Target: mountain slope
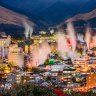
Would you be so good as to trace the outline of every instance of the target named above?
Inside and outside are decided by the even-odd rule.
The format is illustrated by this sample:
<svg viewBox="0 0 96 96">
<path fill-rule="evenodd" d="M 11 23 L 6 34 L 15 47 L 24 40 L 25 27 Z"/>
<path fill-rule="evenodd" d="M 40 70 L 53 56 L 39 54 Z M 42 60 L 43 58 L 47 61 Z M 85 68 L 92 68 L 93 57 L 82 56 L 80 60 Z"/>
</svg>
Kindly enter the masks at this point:
<svg viewBox="0 0 96 96">
<path fill-rule="evenodd" d="M 77 15 L 67 20 L 66 22 L 71 21 L 71 22 L 75 21 L 84 20 L 82 21 L 87 21 L 91 19 L 96 18 L 96 9 L 88 13 L 80 14 Z"/>
<path fill-rule="evenodd" d="M 53 26 L 57 25 L 62 22 L 63 22 L 67 19 L 77 14 L 84 13 L 88 12 L 96 8 L 96 0 L 0 0 L 0 3 L 7 6 L 12 10 L 16 12 L 22 13 L 27 16 L 33 21 L 37 23 L 35 24 L 38 24 L 38 26 L 46 26 L 44 27 L 49 26 Z"/>
<path fill-rule="evenodd" d="M 94 1 L 96 0 L 0 0 L 3 4 L 3 5 L 5 4 L 13 8 L 10 9 L 15 10 L 16 8 L 19 10 L 16 10 L 17 12 L 21 10 L 22 11 L 24 12 L 24 15 L 28 16 L 31 20 L 32 18 L 32 22 L 34 20 L 39 26 L 42 25 L 49 26 L 56 25 L 62 22 L 63 21 L 64 21 L 72 16 L 77 14 L 79 13 L 86 12 L 90 10 L 89 6 L 94 4 L 95 4 Z M 84 6 L 87 4 L 88 6 Z M 90 9 L 93 9 L 93 7 L 91 6 L 92 8 Z M 84 8 L 84 10 L 82 9 L 80 8 Z"/>
<path fill-rule="evenodd" d="M 90 1 L 83 3 L 85 4 L 82 4 L 78 10 L 78 13 L 86 13 L 91 11 L 95 9 L 96 7 L 96 0 L 88 0 Z M 85 0 L 85 1 L 86 1 L 87 0 Z"/>
<path fill-rule="evenodd" d="M 11 24 L 20 26 L 24 26 L 23 23 L 23 21 L 25 21 L 29 24 L 33 26 L 35 24 L 33 22 L 29 21 L 27 17 L 23 15 L 17 13 L 7 9 L 1 6 L 0 7 L 0 24 Z"/>
<path fill-rule="evenodd" d="M 70 17 L 71 15 L 72 17 L 75 12 L 75 9 L 73 8 L 72 7 L 70 11 L 70 6 L 67 5 L 63 2 L 59 2 L 61 1 L 54 3 L 53 5 L 47 8 L 47 9 L 40 13 L 42 18 L 43 18 L 43 21 L 46 21 L 48 24 L 55 25 L 61 22 L 62 21 L 66 20 L 66 18 Z"/>
<path fill-rule="evenodd" d="M 22 23 L 26 22 L 31 26 L 37 25 L 36 24 L 30 21 L 28 17 L 25 16 L 10 10 L 1 6 L 0 7 L 0 32 L 4 32 L 9 35 L 10 35 L 14 38 L 19 39 L 24 39 L 25 35 L 24 34 L 24 29 L 25 31 L 24 24 Z"/>
<path fill-rule="evenodd" d="M 58 28 L 66 28 L 66 24 L 69 22 L 72 22 L 74 25 L 75 31 L 80 33 L 84 33 L 85 29 L 86 31 L 86 26 L 90 25 L 90 27 L 94 29 L 92 29 L 94 33 L 95 31 L 96 33 L 96 9 L 94 9 L 94 10 L 88 13 L 86 13 L 78 14 L 70 18 L 65 21 L 64 21 L 56 26 Z"/>
</svg>

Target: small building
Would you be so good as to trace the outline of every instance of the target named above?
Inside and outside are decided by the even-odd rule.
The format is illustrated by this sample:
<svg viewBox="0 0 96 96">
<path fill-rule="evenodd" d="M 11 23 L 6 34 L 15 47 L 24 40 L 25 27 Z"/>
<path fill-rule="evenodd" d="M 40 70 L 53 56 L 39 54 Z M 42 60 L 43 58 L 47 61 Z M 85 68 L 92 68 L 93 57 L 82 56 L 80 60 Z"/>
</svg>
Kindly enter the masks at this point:
<svg viewBox="0 0 96 96">
<path fill-rule="evenodd" d="M 76 70 L 74 67 L 64 67 L 63 72 L 63 78 L 65 82 L 72 82 L 73 75 L 75 74 Z"/>
<path fill-rule="evenodd" d="M 15 73 L 10 73 L 7 77 L 7 82 L 14 83 L 20 83 L 23 82 L 21 83 L 26 82 L 31 79 L 32 79 L 32 77 L 29 73 L 23 72 L 13 72 Z"/>
<path fill-rule="evenodd" d="M 11 66 L 17 66 L 21 67 L 24 66 L 24 55 L 23 50 L 20 46 L 19 48 L 18 45 L 14 44 L 16 45 L 10 45 L 9 49 L 8 58 L 8 63 L 11 64 L 13 65 Z"/>
<path fill-rule="evenodd" d="M 73 63 L 74 67 L 77 67 L 75 68 L 82 66 L 80 67 L 84 67 L 88 66 L 88 64 L 89 56 L 83 56 L 79 57 L 75 57 L 74 60 L 74 65 Z"/>
<path fill-rule="evenodd" d="M 3 31 L 0 35 L 0 58 L 7 58 L 8 56 L 8 48 L 11 43 L 11 36 L 8 35 L 8 37 Z"/>
</svg>

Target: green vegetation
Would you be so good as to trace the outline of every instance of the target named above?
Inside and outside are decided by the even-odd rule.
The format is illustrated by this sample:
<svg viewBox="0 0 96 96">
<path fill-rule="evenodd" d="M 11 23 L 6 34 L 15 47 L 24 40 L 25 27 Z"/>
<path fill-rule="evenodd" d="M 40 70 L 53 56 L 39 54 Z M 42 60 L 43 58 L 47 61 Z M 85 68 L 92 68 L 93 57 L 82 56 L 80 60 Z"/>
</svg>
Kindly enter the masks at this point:
<svg viewBox="0 0 96 96">
<path fill-rule="evenodd" d="M 51 87 L 50 89 L 50 87 L 46 87 L 35 85 L 31 83 L 25 83 L 27 84 L 22 84 L 14 85 L 13 88 L 9 89 L 11 90 L 5 90 L 7 91 L 0 92 L 0 96 L 96 96 L 96 91 L 95 93 L 91 90 L 85 93 L 83 92 L 75 92 L 68 90 L 70 91 L 65 91 L 64 93 L 61 89 L 57 88 L 55 89 Z M 55 95 L 57 94 L 63 94 L 61 95 Z"/>
<path fill-rule="evenodd" d="M 0 96 L 56 96 L 54 92 L 53 94 L 53 89 L 48 87 L 44 87 L 35 85 L 31 83 L 26 83 L 28 84 L 21 84 L 17 85 L 13 88 L 10 90 L 2 92 Z"/>
</svg>

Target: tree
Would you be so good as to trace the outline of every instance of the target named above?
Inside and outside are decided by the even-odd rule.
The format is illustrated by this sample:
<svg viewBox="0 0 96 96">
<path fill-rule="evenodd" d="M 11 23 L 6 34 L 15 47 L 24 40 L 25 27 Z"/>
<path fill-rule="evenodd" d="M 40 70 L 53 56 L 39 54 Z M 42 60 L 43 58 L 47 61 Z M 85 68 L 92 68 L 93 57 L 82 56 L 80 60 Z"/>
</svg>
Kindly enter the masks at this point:
<svg viewBox="0 0 96 96">
<path fill-rule="evenodd" d="M 21 84 L 17 85 L 13 88 L 10 90 L 8 90 L 8 92 L 7 90 L 1 93 L 2 94 L 4 95 L 7 96 L 7 95 L 5 95 L 6 91 L 8 95 L 8 96 L 53 96 L 57 96 L 53 91 L 53 89 L 48 87 L 44 87 L 43 85 L 43 87 L 41 86 L 35 85 L 31 83 L 24 83 L 26 84 Z"/>
</svg>

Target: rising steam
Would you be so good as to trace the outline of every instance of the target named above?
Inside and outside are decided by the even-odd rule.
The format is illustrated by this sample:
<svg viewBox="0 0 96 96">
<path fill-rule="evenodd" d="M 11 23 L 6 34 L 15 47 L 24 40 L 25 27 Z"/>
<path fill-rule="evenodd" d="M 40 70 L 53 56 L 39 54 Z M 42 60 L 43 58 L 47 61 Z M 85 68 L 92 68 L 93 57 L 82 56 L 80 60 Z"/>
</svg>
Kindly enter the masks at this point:
<svg viewBox="0 0 96 96">
<path fill-rule="evenodd" d="M 68 53 L 69 51 L 69 47 L 67 42 L 66 35 L 64 33 L 60 32 L 59 33 L 58 31 L 56 40 L 58 45 L 58 47 L 57 45 L 58 50 L 61 55 L 64 60 L 66 57 L 65 53 Z"/>
<path fill-rule="evenodd" d="M 33 32 L 33 27 L 30 26 L 32 25 L 30 25 L 26 22 L 24 20 L 23 24 L 24 22 L 25 31 L 24 33 L 26 38 L 27 40 L 29 36 L 30 37 L 31 37 Z"/>
<path fill-rule="evenodd" d="M 38 66 L 44 64 L 44 63 L 48 56 L 49 53 L 50 55 L 51 50 L 49 44 L 46 42 L 42 43 L 39 47 L 33 49 L 31 53 L 32 55 L 32 59 L 30 64 L 32 64 L 32 66 Z"/>
<path fill-rule="evenodd" d="M 90 49 L 90 45 L 89 47 L 91 40 L 91 29 L 88 27 L 87 27 L 85 35 L 85 40 L 87 45 L 88 51 Z"/>
<path fill-rule="evenodd" d="M 33 27 L 30 26 L 30 33 L 29 31 L 30 35 L 29 33 L 30 37 L 30 39 L 33 33 Z"/>
<path fill-rule="evenodd" d="M 49 53 L 50 54 L 51 53 L 51 49 L 48 43 L 46 42 L 45 42 L 41 44 L 39 51 L 39 65 L 41 64 L 45 64 L 44 63 L 47 58 Z"/>
<path fill-rule="evenodd" d="M 87 29 L 85 35 L 85 41 L 84 40 L 84 36 L 80 34 L 77 35 L 77 39 L 76 36 L 75 31 L 73 26 L 72 23 L 68 22 L 70 23 L 67 23 L 67 35 L 64 35 L 66 34 L 60 31 L 56 34 L 56 36 L 57 48 L 60 54 L 63 59 L 70 58 L 71 58 L 71 60 L 74 64 L 74 57 L 77 55 L 75 51 L 76 51 L 77 40 L 81 41 L 79 42 L 84 42 L 86 41 L 87 47 L 89 51 L 90 47 L 90 45 L 89 47 L 91 41 L 91 37 L 95 45 L 96 38 L 96 34 L 93 38 L 91 35 L 91 31 L 89 27 Z M 51 52 L 51 49 L 48 43 L 46 42 L 42 42 L 44 43 L 40 43 L 40 45 L 36 47 L 32 50 L 31 51 L 32 58 L 31 59 L 29 63 L 31 66 L 32 64 L 32 68 L 34 66 L 38 66 L 44 64 L 44 63 L 48 56 Z M 26 39 L 30 36 L 31 38 L 33 31 L 33 27 L 32 27 L 26 22 L 24 22 L 25 29 L 25 33 L 24 31 L 26 38 Z M 52 29 L 50 32 L 52 34 L 54 33 Z M 69 39 L 70 44 L 69 46 L 68 41 Z M 86 53 L 86 51 L 85 49 L 83 53 Z"/>
<path fill-rule="evenodd" d="M 91 47 L 96 47 L 96 33 L 93 37 L 92 35 L 92 46 L 90 43 Z"/>
<path fill-rule="evenodd" d="M 72 46 L 72 51 L 74 52 L 76 48 L 76 37 L 74 28 L 72 24 L 72 23 L 69 22 L 67 25 L 67 32 Z"/>
<path fill-rule="evenodd" d="M 84 35 L 82 34 L 77 34 L 77 40 L 81 41 L 79 42 L 84 42 Z"/>
</svg>

